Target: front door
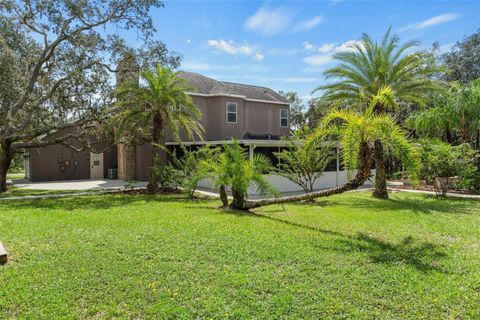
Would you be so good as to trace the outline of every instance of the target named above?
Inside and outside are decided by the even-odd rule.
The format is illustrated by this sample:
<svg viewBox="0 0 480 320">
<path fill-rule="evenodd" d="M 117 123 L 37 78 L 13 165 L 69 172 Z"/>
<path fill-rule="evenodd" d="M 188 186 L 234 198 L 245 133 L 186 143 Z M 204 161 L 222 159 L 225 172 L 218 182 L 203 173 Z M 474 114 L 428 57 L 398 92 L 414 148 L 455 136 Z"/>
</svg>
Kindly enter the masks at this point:
<svg viewBox="0 0 480 320">
<path fill-rule="evenodd" d="M 104 179 L 103 153 L 98 154 L 96 153 L 92 153 L 91 151 L 90 156 L 90 179 L 95 180 Z"/>
</svg>

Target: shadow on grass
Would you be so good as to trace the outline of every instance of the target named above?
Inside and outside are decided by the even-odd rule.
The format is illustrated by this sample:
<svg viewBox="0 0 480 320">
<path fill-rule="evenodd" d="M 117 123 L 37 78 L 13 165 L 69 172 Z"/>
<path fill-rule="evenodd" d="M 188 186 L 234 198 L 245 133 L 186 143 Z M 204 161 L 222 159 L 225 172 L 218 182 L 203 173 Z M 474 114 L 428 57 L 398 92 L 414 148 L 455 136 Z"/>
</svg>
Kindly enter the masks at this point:
<svg viewBox="0 0 480 320">
<path fill-rule="evenodd" d="M 435 212 L 457 214 L 471 214 L 474 207 L 478 207 L 480 213 L 480 201 L 476 200 L 456 198 L 439 198 L 432 195 L 420 195 L 408 196 L 396 194 L 390 194 L 390 199 L 386 200 L 375 199 L 371 197 L 365 197 L 353 196 L 348 198 L 344 197 L 336 197 L 325 199 L 321 199 L 314 203 L 308 202 L 304 202 L 296 203 L 296 205 L 315 207 L 322 207 L 337 206 L 350 207 L 358 209 L 366 209 L 372 212 L 391 212 L 401 210 L 424 214 L 430 214 Z"/>
<path fill-rule="evenodd" d="M 408 265 L 413 267 L 422 272 L 434 271 L 448 273 L 441 265 L 441 260 L 447 256 L 440 246 L 430 242 L 420 242 L 415 240 L 412 236 L 408 236 L 398 243 L 394 243 L 383 240 L 361 232 L 354 235 L 345 234 L 340 232 L 320 228 L 265 215 L 259 214 L 254 214 L 258 217 L 270 220 L 298 228 L 332 236 L 340 238 L 335 241 L 335 246 L 329 246 L 319 245 L 318 248 L 346 253 L 359 252 L 366 254 L 371 261 L 375 263 L 395 265 Z"/>
</svg>

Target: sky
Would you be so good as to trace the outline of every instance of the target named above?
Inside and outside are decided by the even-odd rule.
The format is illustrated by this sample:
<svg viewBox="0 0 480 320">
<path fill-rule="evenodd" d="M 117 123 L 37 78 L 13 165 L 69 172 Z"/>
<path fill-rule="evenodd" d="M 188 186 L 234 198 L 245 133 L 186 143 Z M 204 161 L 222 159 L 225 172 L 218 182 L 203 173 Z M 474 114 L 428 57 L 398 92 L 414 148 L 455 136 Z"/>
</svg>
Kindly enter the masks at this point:
<svg viewBox="0 0 480 320">
<path fill-rule="evenodd" d="M 448 51 L 454 43 L 480 29 L 480 1 L 349 1 L 345 0 L 317 1 L 166 1 L 164 7 L 152 10 L 152 14 L 157 31 L 156 37 L 165 43 L 169 49 L 184 55 L 180 69 L 202 74 L 218 80 L 265 86 L 275 90 L 296 91 L 303 98 L 307 99 L 318 94 L 311 92 L 317 87 L 326 83 L 322 73 L 326 69 L 335 65 L 332 55 L 336 52 L 348 49 L 348 45 L 359 39 L 364 32 L 379 40 L 389 27 L 404 41 L 415 39 L 421 42 L 419 49 L 428 49 L 436 40 L 440 43 L 442 51 Z"/>
</svg>

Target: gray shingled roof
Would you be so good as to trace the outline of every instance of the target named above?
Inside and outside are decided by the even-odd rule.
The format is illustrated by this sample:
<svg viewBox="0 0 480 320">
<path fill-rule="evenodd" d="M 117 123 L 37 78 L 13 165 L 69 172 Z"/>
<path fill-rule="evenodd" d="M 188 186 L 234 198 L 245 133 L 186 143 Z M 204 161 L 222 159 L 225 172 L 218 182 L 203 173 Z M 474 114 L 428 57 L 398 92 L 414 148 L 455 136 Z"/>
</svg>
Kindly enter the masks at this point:
<svg viewBox="0 0 480 320">
<path fill-rule="evenodd" d="M 254 99 L 276 102 L 289 103 L 286 99 L 278 93 L 269 88 L 258 86 L 235 83 L 222 81 L 218 81 L 213 79 L 196 73 L 181 71 L 179 77 L 183 78 L 196 89 L 195 92 L 203 94 L 230 95 L 237 95 L 244 96 L 249 99 Z"/>
</svg>

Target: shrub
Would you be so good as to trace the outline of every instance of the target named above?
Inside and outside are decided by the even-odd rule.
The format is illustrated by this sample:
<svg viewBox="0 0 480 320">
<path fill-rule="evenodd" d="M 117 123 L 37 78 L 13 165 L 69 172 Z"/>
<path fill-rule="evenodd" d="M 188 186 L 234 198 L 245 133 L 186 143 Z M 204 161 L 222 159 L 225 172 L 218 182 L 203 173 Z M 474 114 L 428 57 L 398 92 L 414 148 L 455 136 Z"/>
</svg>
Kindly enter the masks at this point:
<svg viewBox="0 0 480 320">
<path fill-rule="evenodd" d="M 437 195 L 445 196 L 447 192 L 453 185 L 456 176 L 458 179 L 455 185 L 459 186 L 466 185 L 471 186 L 475 184 L 475 178 L 479 174 L 473 162 L 474 156 L 474 151 L 468 144 L 464 144 L 457 146 L 453 146 L 447 143 L 436 140 L 420 140 L 420 154 L 421 164 L 419 172 L 419 176 L 424 179 L 428 183 L 434 185 Z"/>
<path fill-rule="evenodd" d="M 306 129 L 299 129 L 293 136 L 285 139 L 288 143 L 289 147 L 281 152 L 274 153 L 279 160 L 278 174 L 286 178 L 301 187 L 306 194 L 314 191 L 314 184 L 323 174 L 328 164 L 335 159 L 332 152 L 334 143 L 328 142 L 321 136 L 305 141 L 309 133 Z"/>
<path fill-rule="evenodd" d="M 176 190 L 180 184 L 181 180 L 181 173 L 177 169 L 170 165 L 165 165 L 159 163 L 153 166 L 154 172 L 157 177 L 158 184 L 163 191 L 167 191 Z"/>
<path fill-rule="evenodd" d="M 216 148 L 212 148 L 208 145 L 193 151 L 189 151 L 184 148 L 182 157 L 178 157 L 174 153 L 172 162 L 179 171 L 180 184 L 185 190 L 187 197 L 192 198 L 193 194 L 197 187 L 199 181 L 208 175 L 208 168 L 202 162 L 215 158 L 220 149 Z"/>
</svg>

